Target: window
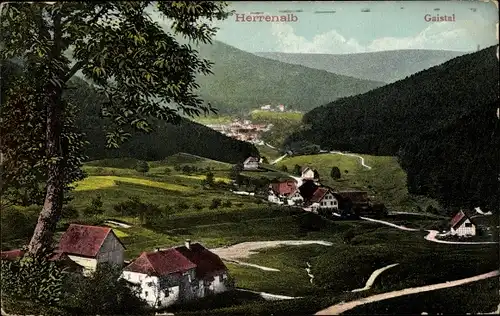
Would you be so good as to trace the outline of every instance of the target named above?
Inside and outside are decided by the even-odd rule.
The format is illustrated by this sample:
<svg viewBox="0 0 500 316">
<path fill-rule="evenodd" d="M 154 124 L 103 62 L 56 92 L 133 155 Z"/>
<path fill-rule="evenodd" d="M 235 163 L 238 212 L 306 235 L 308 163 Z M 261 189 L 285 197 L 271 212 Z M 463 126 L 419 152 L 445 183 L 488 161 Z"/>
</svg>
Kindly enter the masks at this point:
<svg viewBox="0 0 500 316">
<path fill-rule="evenodd" d="M 472 227 L 472 223 L 468 222 L 469 223 L 465 223 L 465 227 L 469 227 L 467 228 Z"/>
</svg>

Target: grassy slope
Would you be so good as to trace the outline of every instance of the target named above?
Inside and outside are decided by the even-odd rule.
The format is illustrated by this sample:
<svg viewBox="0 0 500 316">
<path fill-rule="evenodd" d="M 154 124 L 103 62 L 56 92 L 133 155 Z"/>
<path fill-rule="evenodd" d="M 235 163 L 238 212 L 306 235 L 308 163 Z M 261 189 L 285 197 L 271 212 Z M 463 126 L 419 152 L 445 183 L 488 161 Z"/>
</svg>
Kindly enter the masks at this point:
<svg viewBox="0 0 500 316">
<path fill-rule="evenodd" d="M 436 205 L 436 203 L 430 199 L 418 196 L 413 196 L 408 193 L 406 186 L 406 174 L 400 167 L 396 159 L 392 157 L 361 155 L 365 160 L 365 164 L 373 168 L 370 170 L 362 167 L 358 158 L 333 154 L 322 154 L 318 155 L 313 155 L 297 156 L 284 159 L 277 164 L 279 166 L 286 165 L 288 170 L 292 171 L 295 164 L 302 166 L 308 166 L 317 169 L 320 175 L 322 183 L 333 187 L 339 190 L 349 188 L 366 190 L 375 196 L 376 199 L 386 204 L 389 209 L 397 211 L 408 211 L 413 210 L 418 205 L 423 209 L 430 204 Z M 339 181 L 334 181 L 330 176 L 330 169 L 335 166 L 339 167 L 343 176 Z"/>
</svg>

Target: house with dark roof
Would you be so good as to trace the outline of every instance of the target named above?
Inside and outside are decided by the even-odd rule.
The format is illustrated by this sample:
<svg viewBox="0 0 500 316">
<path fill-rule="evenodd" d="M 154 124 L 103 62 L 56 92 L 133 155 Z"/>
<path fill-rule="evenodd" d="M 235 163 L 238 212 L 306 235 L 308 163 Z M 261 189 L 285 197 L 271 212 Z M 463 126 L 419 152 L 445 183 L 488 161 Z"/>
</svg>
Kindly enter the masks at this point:
<svg viewBox="0 0 500 316">
<path fill-rule="evenodd" d="M 308 202 L 314 209 L 333 210 L 338 210 L 339 208 L 340 196 L 331 189 L 325 186 L 321 186 L 316 189 L 308 201 Z"/>
<path fill-rule="evenodd" d="M 158 308 L 166 307 L 179 302 L 184 302 L 211 294 L 219 293 L 227 290 L 225 285 L 228 275 L 227 268 L 219 257 L 198 243 L 192 243 L 187 240 L 185 245 L 177 247 L 149 252 L 144 252 L 124 268 L 122 275 L 124 279 L 132 283 L 141 285 L 140 297 L 146 300 L 150 306 Z"/>
<path fill-rule="evenodd" d="M 61 237 L 57 246 L 56 253 L 63 253 L 75 262 L 84 268 L 84 272 L 88 273 L 96 270 L 97 266 L 101 263 L 116 264 L 114 265 L 123 266 L 124 254 L 125 247 L 119 239 L 114 233 L 112 229 L 108 227 L 81 225 L 77 224 L 71 224 Z"/>
<path fill-rule="evenodd" d="M 461 210 L 451 219 L 450 224 L 450 231 L 451 235 L 458 236 L 476 236 L 476 226 L 474 222 Z"/>
</svg>

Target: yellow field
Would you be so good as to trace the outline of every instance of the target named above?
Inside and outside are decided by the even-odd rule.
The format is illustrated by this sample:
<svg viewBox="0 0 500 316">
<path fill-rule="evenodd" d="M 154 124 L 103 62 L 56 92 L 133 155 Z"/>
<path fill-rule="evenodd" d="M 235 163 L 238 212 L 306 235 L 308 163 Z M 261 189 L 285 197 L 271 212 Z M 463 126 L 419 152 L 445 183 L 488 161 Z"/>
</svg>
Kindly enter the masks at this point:
<svg viewBox="0 0 500 316">
<path fill-rule="evenodd" d="M 204 175 L 188 175 L 178 174 L 174 176 L 184 178 L 193 179 L 200 180 L 200 181 L 206 178 L 206 176 Z M 230 179 L 225 177 L 214 177 L 214 181 L 220 181 L 228 183 L 230 182 Z"/>
<path fill-rule="evenodd" d="M 130 177 L 108 176 L 90 176 L 85 179 L 79 182 L 75 183 L 75 191 L 79 191 L 96 190 L 111 187 L 116 185 L 116 181 L 124 182 L 159 188 L 172 191 L 186 192 L 192 190 L 192 188 L 174 184 L 149 180 L 145 179 L 135 178 Z"/>
</svg>

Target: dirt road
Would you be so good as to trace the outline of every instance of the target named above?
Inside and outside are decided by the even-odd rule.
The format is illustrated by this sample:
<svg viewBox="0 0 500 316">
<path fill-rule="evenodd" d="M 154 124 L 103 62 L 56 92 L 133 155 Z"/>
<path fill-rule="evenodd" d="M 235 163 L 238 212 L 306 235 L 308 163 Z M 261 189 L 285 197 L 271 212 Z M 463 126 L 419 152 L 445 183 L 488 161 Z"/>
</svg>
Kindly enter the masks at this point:
<svg viewBox="0 0 500 316">
<path fill-rule="evenodd" d="M 384 300 L 407 295 L 453 287 L 493 277 L 500 275 L 498 270 L 464 279 L 447 282 L 419 287 L 411 288 L 379 294 L 360 299 L 345 303 L 341 303 L 333 305 L 316 313 L 315 315 L 338 315 L 355 307 L 365 304 Z"/>
</svg>

